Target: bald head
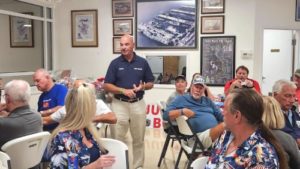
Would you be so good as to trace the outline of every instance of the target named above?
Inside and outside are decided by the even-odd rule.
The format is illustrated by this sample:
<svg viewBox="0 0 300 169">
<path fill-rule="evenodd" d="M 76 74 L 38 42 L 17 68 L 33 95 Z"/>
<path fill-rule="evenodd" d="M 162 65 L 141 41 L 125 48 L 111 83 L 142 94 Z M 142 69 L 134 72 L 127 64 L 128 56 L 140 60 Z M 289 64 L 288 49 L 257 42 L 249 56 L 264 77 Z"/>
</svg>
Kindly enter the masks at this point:
<svg viewBox="0 0 300 169">
<path fill-rule="evenodd" d="M 127 60 L 131 60 L 133 58 L 133 54 L 134 44 L 133 37 L 130 35 L 126 34 L 121 37 L 120 42 L 121 53 Z"/>
<path fill-rule="evenodd" d="M 125 40 L 132 42 L 130 43 L 134 43 L 134 41 L 133 36 L 132 36 L 128 34 L 124 34 L 121 38 L 121 41 L 123 38 L 123 40 L 127 39 Z"/>
</svg>

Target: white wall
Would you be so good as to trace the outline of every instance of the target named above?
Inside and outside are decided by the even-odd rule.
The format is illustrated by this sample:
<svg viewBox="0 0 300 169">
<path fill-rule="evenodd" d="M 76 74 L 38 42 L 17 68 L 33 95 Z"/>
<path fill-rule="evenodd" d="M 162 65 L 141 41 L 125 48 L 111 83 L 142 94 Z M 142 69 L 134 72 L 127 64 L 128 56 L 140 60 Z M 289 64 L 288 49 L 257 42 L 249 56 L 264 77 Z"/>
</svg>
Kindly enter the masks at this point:
<svg viewBox="0 0 300 169">
<path fill-rule="evenodd" d="M 254 52 L 255 57 L 254 60 L 255 69 L 253 70 L 255 78 L 261 83 L 262 71 L 263 49 L 263 29 L 289 29 L 300 30 L 300 22 L 295 22 L 295 4 L 296 4 L 295 0 L 256 0 L 256 7 L 255 14 L 256 12 L 255 21 L 255 36 L 254 43 L 255 41 Z"/>
<path fill-rule="evenodd" d="M 112 29 L 111 4 L 111 0 L 85 0 L 84 4 L 82 0 L 64 0 L 56 6 L 55 11 L 55 26 L 56 35 L 55 44 L 55 68 L 62 69 L 71 68 L 79 77 L 96 77 L 100 75 L 105 75 L 108 66 L 111 60 L 118 56 L 112 54 Z M 264 28 L 287 28 L 300 29 L 300 23 L 294 21 L 295 0 L 249 0 L 245 1 L 237 0 L 226 0 L 225 11 L 225 34 L 214 36 L 232 35 L 236 35 L 236 67 L 243 64 L 247 66 L 250 70 L 249 76 L 261 81 L 262 45 L 262 33 Z M 71 30 L 70 11 L 80 9 L 98 9 L 98 18 L 99 48 L 71 48 Z M 187 78 L 189 82 L 193 73 L 200 72 L 200 36 L 198 39 L 198 49 L 192 50 L 158 50 L 154 51 L 149 50 L 135 51 L 144 57 L 147 54 L 184 54 L 188 56 L 187 61 Z M 174 90 L 174 86 L 164 86 L 158 85 L 153 89 L 146 92 L 146 101 L 150 103 L 159 100 L 166 100 L 169 94 Z M 241 51 L 249 51 L 253 54 L 251 58 L 245 59 L 241 58 Z M 223 93 L 223 87 L 212 87 L 213 94 Z M 200 27 L 198 24 L 198 33 Z"/>
<path fill-rule="evenodd" d="M 0 72 L 4 73 L 11 72 L 33 71 L 38 68 L 42 66 L 42 58 L 41 56 L 43 51 L 42 36 L 42 22 L 36 20 L 32 22 L 34 26 L 33 33 L 34 47 L 11 47 L 10 45 L 11 39 L 10 34 L 12 29 L 10 26 L 10 18 L 8 15 L 0 14 L 0 35 L 1 39 L 0 44 L 0 60 L 5 60 L 5 62 L 0 62 Z M 36 11 L 31 10 L 35 13 Z"/>
<path fill-rule="evenodd" d="M 55 10 L 55 21 L 56 19 L 55 28 L 56 33 L 55 42 L 55 59 L 54 64 L 56 68 L 61 69 L 72 69 L 78 76 L 83 77 L 97 77 L 100 75 L 105 75 L 107 69 L 110 62 L 114 57 L 112 54 L 112 30 L 111 7 L 111 1 L 105 0 L 85 0 L 85 3 L 81 0 L 65 0 L 58 4 Z M 72 48 L 71 41 L 71 10 L 82 10 L 85 9 L 98 9 L 98 31 L 99 47 L 89 48 Z"/>
</svg>

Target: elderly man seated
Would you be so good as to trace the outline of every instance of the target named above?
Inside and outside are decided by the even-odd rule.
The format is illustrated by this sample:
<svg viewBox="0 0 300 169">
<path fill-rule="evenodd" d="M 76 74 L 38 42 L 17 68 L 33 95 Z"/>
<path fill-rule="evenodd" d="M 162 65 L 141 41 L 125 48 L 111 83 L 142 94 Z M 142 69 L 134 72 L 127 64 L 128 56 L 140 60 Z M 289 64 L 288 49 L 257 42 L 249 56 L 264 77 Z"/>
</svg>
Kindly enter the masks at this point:
<svg viewBox="0 0 300 169">
<path fill-rule="evenodd" d="M 8 141 L 20 137 L 27 135 L 33 134 L 42 131 L 42 122 L 41 115 L 29 107 L 29 102 L 31 94 L 29 83 L 23 80 L 12 80 L 6 84 L 4 89 L 5 93 L 5 105 L 1 105 L 0 111 L 2 112 L 4 110 L 8 113 L 6 117 L 0 117 L 0 147 Z"/>
<path fill-rule="evenodd" d="M 192 128 L 197 134 L 200 140 L 204 146 L 206 148 L 210 147 L 212 143 L 215 139 L 219 137 L 224 130 L 224 126 L 222 122 L 223 121 L 223 117 L 219 109 L 215 105 L 208 97 L 204 96 L 205 85 L 203 77 L 200 75 L 196 75 L 192 81 L 190 93 L 181 96 L 177 96 L 173 102 L 167 107 L 165 112 L 163 116 L 164 120 L 174 120 L 181 115 L 184 115 L 188 117 Z"/>
<path fill-rule="evenodd" d="M 276 81 L 272 88 L 273 96 L 279 103 L 281 107 L 283 114 L 285 118 L 285 126 L 282 130 L 287 133 L 291 135 L 296 141 L 298 145 L 299 148 L 300 146 L 300 117 L 293 104 L 296 102 L 296 86 L 293 82 L 286 80 L 280 80 Z"/>
</svg>

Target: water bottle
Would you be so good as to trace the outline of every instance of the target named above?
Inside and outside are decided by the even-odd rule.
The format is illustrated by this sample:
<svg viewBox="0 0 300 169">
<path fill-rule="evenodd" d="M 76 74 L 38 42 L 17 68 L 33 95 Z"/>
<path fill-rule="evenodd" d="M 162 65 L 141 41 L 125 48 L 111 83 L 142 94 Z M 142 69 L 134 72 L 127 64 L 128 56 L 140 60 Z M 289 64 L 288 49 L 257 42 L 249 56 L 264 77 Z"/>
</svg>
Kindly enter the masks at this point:
<svg viewBox="0 0 300 169">
<path fill-rule="evenodd" d="M 68 154 L 68 169 L 79 169 L 78 156 L 79 155 L 71 152 Z"/>
</svg>

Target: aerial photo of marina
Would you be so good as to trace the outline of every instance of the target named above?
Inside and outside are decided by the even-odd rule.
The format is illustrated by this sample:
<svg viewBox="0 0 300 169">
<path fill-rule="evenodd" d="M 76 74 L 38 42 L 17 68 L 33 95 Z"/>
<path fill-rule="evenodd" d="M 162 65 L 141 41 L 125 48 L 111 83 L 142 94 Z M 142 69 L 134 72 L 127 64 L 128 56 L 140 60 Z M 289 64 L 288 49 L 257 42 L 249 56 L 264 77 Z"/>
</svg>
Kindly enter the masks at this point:
<svg viewBox="0 0 300 169">
<path fill-rule="evenodd" d="M 191 48 L 196 47 L 195 43 L 196 39 L 196 14 L 195 1 L 188 0 L 184 1 L 161 1 L 158 3 L 157 1 L 149 2 L 139 2 L 137 5 L 137 47 L 145 48 L 149 48 L 170 47 L 184 47 Z"/>
</svg>

